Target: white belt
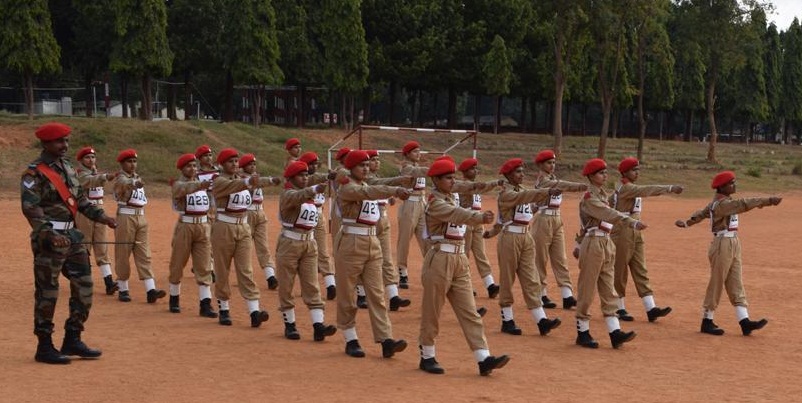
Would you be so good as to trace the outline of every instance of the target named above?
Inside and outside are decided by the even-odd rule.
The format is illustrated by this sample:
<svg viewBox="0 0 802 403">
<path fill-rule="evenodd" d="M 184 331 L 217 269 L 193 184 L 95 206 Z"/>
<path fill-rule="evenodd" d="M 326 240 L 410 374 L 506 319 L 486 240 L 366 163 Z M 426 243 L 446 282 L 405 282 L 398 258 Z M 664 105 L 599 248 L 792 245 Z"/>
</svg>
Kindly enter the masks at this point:
<svg viewBox="0 0 802 403">
<path fill-rule="evenodd" d="M 103 199 L 87 199 L 89 200 L 91 204 L 96 205 L 103 205 Z"/>
<path fill-rule="evenodd" d="M 302 233 L 297 232 L 285 229 L 282 228 L 281 235 L 285 237 L 293 240 L 300 241 L 314 240 L 314 232 Z"/>
<path fill-rule="evenodd" d="M 144 215 L 144 210 L 140 208 L 118 207 L 117 213 L 119 214 L 130 215 Z"/>
<path fill-rule="evenodd" d="M 247 210 L 252 211 L 257 211 L 262 210 L 262 204 L 250 204 L 252 205 L 248 206 Z"/>
<path fill-rule="evenodd" d="M 560 210 L 558 209 L 549 208 L 545 208 L 540 210 L 540 213 L 544 215 L 551 216 L 560 216 Z"/>
<path fill-rule="evenodd" d="M 587 230 L 586 235 L 589 236 L 604 237 L 609 235 L 609 233 L 603 231 L 598 229 L 591 229 Z"/>
<path fill-rule="evenodd" d="M 181 215 L 180 218 L 180 222 L 185 223 L 204 223 L 208 222 L 208 216 L 206 215 L 199 216 L 191 215 Z"/>
<path fill-rule="evenodd" d="M 52 225 L 54 230 L 68 230 L 74 228 L 75 225 L 73 221 L 49 221 Z"/>
<path fill-rule="evenodd" d="M 516 225 L 508 225 L 504 227 L 504 231 L 513 233 L 522 234 L 526 233 L 530 230 L 528 226 Z"/>
<path fill-rule="evenodd" d="M 441 243 L 437 245 L 438 249 L 443 252 L 455 254 L 463 254 L 465 253 L 465 249 L 464 245 L 460 245 L 447 243 Z"/>
<path fill-rule="evenodd" d="M 342 231 L 346 234 L 366 236 L 376 236 L 376 227 L 369 227 L 347 226 L 347 225 L 342 227 Z"/>
<path fill-rule="evenodd" d="M 407 201 L 417 202 L 421 200 L 421 196 L 413 195 L 412 195 L 408 197 Z"/>
<path fill-rule="evenodd" d="M 235 217 L 223 214 L 217 214 L 217 220 L 225 223 L 234 224 L 246 224 L 248 223 L 247 218 L 246 216 L 240 217 Z"/>
<path fill-rule="evenodd" d="M 737 235 L 737 230 L 723 230 L 715 233 L 714 234 L 715 237 L 732 238 L 736 237 Z"/>
</svg>

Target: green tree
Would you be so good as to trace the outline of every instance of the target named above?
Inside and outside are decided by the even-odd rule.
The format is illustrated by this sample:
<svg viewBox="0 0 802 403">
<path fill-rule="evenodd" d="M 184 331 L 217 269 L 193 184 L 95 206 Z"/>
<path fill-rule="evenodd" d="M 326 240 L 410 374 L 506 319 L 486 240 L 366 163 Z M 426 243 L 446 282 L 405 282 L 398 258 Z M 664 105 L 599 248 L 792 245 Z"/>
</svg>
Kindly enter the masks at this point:
<svg viewBox="0 0 802 403">
<path fill-rule="evenodd" d="M 766 15 L 763 9 L 756 6 L 751 11 L 750 23 L 744 27 L 744 39 L 741 43 L 744 52 L 747 56 L 745 64 L 738 74 L 736 82 L 738 86 L 736 92 L 742 96 L 737 96 L 736 109 L 735 113 L 747 120 L 747 139 L 751 139 L 757 122 L 766 120 L 769 116 L 768 112 L 769 108 L 766 91 L 765 55 L 766 51 L 764 40 L 767 31 L 766 26 Z"/>
<path fill-rule="evenodd" d="M 766 94 L 771 134 L 772 135 L 776 134 L 780 119 L 780 102 L 782 94 L 782 46 L 779 33 L 775 24 L 771 23 L 768 28 L 763 39 L 765 52 L 764 55 L 764 65 L 766 89 Z"/>
<path fill-rule="evenodd" d="M 115 31 L 116 35 L 110 61 L 110 66 L 113 71 L 120 73 L 124 76 L 132 76 L 139 77 L 141 82 L 140 87 L 142 99 L 140 118 L 144 120 L 152 120 L 152 114 L 151 81 L 153 76 L 165 76 L 171 72 L 172 66 L 173 54 L 169 47 L 166 34 L 167 22 L 166 3 L 162 0 L 115 0 L 115 8 L 117 12 L 115 20 Z M 123 94 L 124 100 L 128 94 Z"/>
<path fill-rule="evenodd" d="M 114 30 L 114 10 L 104 4 L 89 0 L 71 0 L 76 11 L 76 18 L 74 22 L 74 45 L 70 52 L 70 56 L 73 60 L 74 65 L 82 75 L 87 94 L 90 93 L 92 84 L 102 72 L 109 68 L 109 59 L 111 51 L 113 36 L 108 34 Z M 86 114 L 91 117 L 94 109 L 87 106 Z"/>
<path fill-rule="evenodd" d="M 790 142 L 790 136 L 796 133 L 798 126 L 802 120 L 802 28 L 796 17 L 787 31 L 783 34 L 783 68 L 782 72 L 783 82 L 783 91 L 780 103 L 783 117 L 785 120 L 784 141 Z"/>
<path fill-rule="evenodd" d="M 23 78 L 26 107 L 29 119 L 33 119 L 33 107 L 34 103 L 33 84 L 34 76 L 44 73 L 52 73 L 60 71 L 60 49 L 53 35 L 50 17 L 46 0 L 0 0 L 0 17 L 3 22 L 0 26 L 0 63 L 10 71 L 20 74 Z"/>
<path fill-rule="evenodd" d="M 706 66 L 703 59 L 703 52 L 698 40 L 695 28 L 689 21 L 691 14 L 691 3 L 676 4 L 672 2 L 672 12 L 669 19 L 669 35 L 674 53 L 675 62 L 674 67 L 674 92 L 676 96 L 674 108 L 685 112 L 685 122 L 684 135 L 686 141 L 690 141 L 693 136 L 693 121 L 694 113 L 703 109 L 705 100 L 705 76 Z"/>
<path fill-rule="evenodd" d="M 281 56 L 278 63 L 285 76 L 285 82 L 298 85 L 299 101 L 299 111 L 297 121 L 297 126 L 302 127 L 307 119 L 307 97 L 306 90 L 308 86 L 323 82 L 322 73 L 322 58 L 319 47 L 315 46 L 315 39 L 312 35 L 306 5 L 316 6 L 302 0 L 273 0 L 273 4 L 276 14 L 277 38 L 281 52 Z"/>
<path fill-rule="evenodd" d="M 494 133 L 498 133 L 498 129 L 500 117 L 500 100 L 501 96 L 508 94 L 510 90 L 510 84 L 512 73 L 512 67 L 507 48 L 504 40 L 501 36 L 496 35 L 493 40 L 490 49 L 484 58 L 484 64 L 482 70 L 484 74 L 484 85 L 488 94 L 495 97 L 495 106 Z"/>
</svg>

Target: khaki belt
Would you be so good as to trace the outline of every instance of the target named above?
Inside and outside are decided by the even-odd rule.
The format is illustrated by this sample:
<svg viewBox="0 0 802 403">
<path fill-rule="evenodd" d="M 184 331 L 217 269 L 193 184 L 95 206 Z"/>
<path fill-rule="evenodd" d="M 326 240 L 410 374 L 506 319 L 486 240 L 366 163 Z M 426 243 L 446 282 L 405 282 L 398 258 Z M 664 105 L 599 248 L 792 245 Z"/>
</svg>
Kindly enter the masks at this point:
<svg viewBox="0 0 802 403">
<path fill-rule="evenodd" d="M 348 225 L 341 227 L 344 234 L 358 235 L 363 236 L 376 236 L 376 227 L 369 227 L 347 226 Z"/>
<path fill-rule="evenodd" d="M 144 210 L 140 208 L 118 207 L 117 213 L 119 214 L 130 215 L 144 215 Z"/>
<path fill-rule="evenodd" d="M 529 231 L 529 227 L 528 226 L 516 225 L 508 225 L 504 227 L 504 231 L 507 232 L 515 233 L 520 234 L 524 234 L 528 232 Z"/>
<path fill-rule="evenodd" d="M 246 216 L 240 217 L 236 217 L 218 213 L 216 219 L 219 221 L 230 224 L 246 224 L 248 223 L 247 218 Z"/>
<path fill-rule="evenodd" d="M 297 232 L 285 229 L 282 228 L 281 235 L 285 237 L 293 240 L 300 241 L 314 240 L 314 232 L 302 233 Z"/>
<path fill-rule="evenodd" d="M 451 244 L 447 243 L 441 243 L 437 245 L 437 247 L 440 251 L 453 254 L 463 254 L 465 253 L 465 249 L 464 245 Z"/>
<path fill-rule="evenodd" d="M 204 223 L 208 222 L 208 218 L 207 215 L 198 216 L 190 215 L 181 215 L 180 220 L 180 222 L 185 223 Z"/>
</svg>

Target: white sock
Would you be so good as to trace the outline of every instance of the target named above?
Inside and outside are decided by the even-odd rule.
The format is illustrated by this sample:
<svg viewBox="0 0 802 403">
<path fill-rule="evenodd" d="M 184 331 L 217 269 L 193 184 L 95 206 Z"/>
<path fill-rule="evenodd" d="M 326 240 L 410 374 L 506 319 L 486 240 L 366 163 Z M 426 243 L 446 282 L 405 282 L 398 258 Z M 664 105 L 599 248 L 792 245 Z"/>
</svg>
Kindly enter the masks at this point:
<svg viewBox="0 0 802 403">
<path fill-rule="evenodd" d="M 511 306 L 507 307 L 503 307 L 501 308 L 501 312 L 502 320 L 504 321 L 513 320 L 514 318 L 513 310 Z"/>
<path fill-rule="evenodd" d="M 103 277 L 105 277 L 111 275 L 112 275 L 112 273 L 111 266 L 108 264 L 103 264 L 99 266 Z"/>
<path fill-rule="evenodd" d="M 483 281 L 486 289 L 488 287 L 491 285 L 495 284 L 494 278 L 493 278 L 492 274 L 486 275 L 488 276 L 483 277 Z"/>
<path fill-rule="evenodd" d="M 541 294 L 540 295 L 541 299 L 545 297 L 548 297 L 547 293 L 547 289 L 545 285 L 544 285 L 541 290 Z"/>
<path fill-rule="evenodd" d="M 706 319 L 710 319 L 710 320 L 714 319 L 714 315 L 715 311 L 713 310 L 706 310 L 706 308 L 703 312 L 703 318 Z"/>
<path fill-rule="evenodd" d="M 227 311 L 230 309 L 229 304 L 229 300 L 218 300 L 218 305 L 220 310 L 224 310 Z"/>
<path fill-rule="evenodd" d="M 207 298 L 211 299 L 211 293 L 210 286 L 206 285 L 199 285 L 199 289 L 198 293 L 199 297 L 199 301 Z"/>
<path fill-rule="evenodd" d="M 735 306 L 735 310 L 738 321 L 740 321 L 744 319 L 748 319 L 749 317 L 747 308 L 743 306 Z"/>
<path fill-rule="evenodd" d="M 170 283 L 169 286 L 170 297 L 171 296 L 176 296 L 180 295 L 180 287 L 181 289 L 180 283 L 178 284 L 174 284 Z"/>
<path fill-rule="evenodd" d="M 275 276 L 275 269 L 272 267 L 268 266 L 264 268 L 265 277 L 268 278 Z"/>
<path fill-rule="evenodd" d="M 246 300 L 247 302 L 248 309 L 249 313 L 253 312 L 261 310 L 260 309 L 259 304 L 259 300 L 257 299 L 253 299 L 255 300 Z"/>
<path fill-rule="evenodd" d="M 342 333 L 345 340 L 347 342 L 358 339 L 356 330 L 355 326 L 351 328 L 345 329 Z"/>
<path fill-rule="evenodd" d="M 576 320 L 577 326 L 577 330 L 580 332 L 589 331 L 589 320 L 584 320 L 578 319 Z"/>
<path fill-rule="evenodd" d="M 335 277 L 334 275 L 326 275 L 322 278 L 324 279 L 324 283 L 326 287 L 332 286 L 336 286 Z"/>
<path fill-rule="evenodd" d="M 572 290 L 571 287 L 565 286 L 561 286 L 560 289 L 562 298 L 565 299 L 573 296 Z"/>
<path fill-rule="evenodd" d="M 390 285 L 385 286 L 386 293 L 388 299 L 392 299 L 394 297 L 398 296 L 398 289 L 397 285 L 393 284 L 388 284 Z"/>
<path fill-rule="evenodd" d="M 295 312 L 294 308 L 293 308 L 283 311 L 282 312 L 282 316 L 285 323 L 295 323 L 296 319 L 295 316 Z"/>
<path fill-rule="evenodd" d="M 404 267 L 399 267 L 399 272 L 400 276 L 407 277 L 408 275 L 408 269 Z"/>
<path fill-rule="evenodd" d="M 539 307 L 540 308 L 535 308 L 530 311 L 536 323 L 540 323 L 540 320 L 544 319 L 547 317 L 545 312 L 543 308 Z"/>
<path fill-rule="evenodd" d="M 143 280 L 143 283 L 145 287 L 146 291 L 148 291 L 152 290 L 156 288 L 155 284 L 155 280 L 152 278 L 147 279 Z"/>
<path fill-rule="evenodd" d="M 117 280 L 118 286 L 119 291 L 129 291 L 129 281 L 127 280 Z"/>
<path fill-rule="evenodd" d="M 313 324 L 318 323 L 324 323 L 324 310 L 322 309 L 312 309 L 311 308 L 310 313 L 311 320 Z"/>
<path fill-rule="evenodd" d="M 616 330 L 620 330 L 620 324 L 618 318 L 615 316 L 608 316 L 604 318 L 608 329 L 608 332 L 611 333 Z"/>
<path fill-rule="evenodd" d="M 356 288 L 356 292 L 357 296 L 362 296 L 362 297 L 366 296 L 364 286 L 360 285 L 357 285 Z"/>
<path fill-rule="evenodd" d="M 481 362 L 485 360 L 486 358 L 490 356 L 490 351 L 487 349 L 479 349 L 473 351 L 474 357 L 475 358 L 477 362 Z"/>
<path fill-rule="evenodd" d="M 624 297 L 619 297 L 617 304 L 618 304 L 618 309 L 621 310 L 625 310 L 625 304 Z"/>
<path fill-rule="evenodd" d="M 647 312 L 656 307 L 656 305 L 654 301 L 654 297 L 651 295 L 647 295 L 649 296 L 644 296 L 642 299 L 644 307 Z"/>
<path fill-rule="evenodd" d="M 428 346 L 425 345 L 421 345 L 420 348 L 421 358 L 425 359 L 434 358 L 435 356 L 435 347 L 434 345 Z"/>
</svg>

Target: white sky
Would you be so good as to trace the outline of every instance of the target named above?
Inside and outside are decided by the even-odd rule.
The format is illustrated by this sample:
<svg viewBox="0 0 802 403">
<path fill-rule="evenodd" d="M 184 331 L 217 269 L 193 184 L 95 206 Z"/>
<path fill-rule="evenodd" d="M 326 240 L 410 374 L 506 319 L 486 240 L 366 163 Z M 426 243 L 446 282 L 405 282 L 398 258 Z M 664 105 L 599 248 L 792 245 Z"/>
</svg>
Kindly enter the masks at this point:
<svg viewBox="0 0 802 403">
<path fill-rule="evenodd" d="M 802 0 L 771 0 L 769 1 L 775 5 L 775 11 L 767 16 L 770 23 L 773 22 L 777 25 L 778 30 L 783 31 L 787 30 L 795 17 L 802 22 Z"/>
</svg>

